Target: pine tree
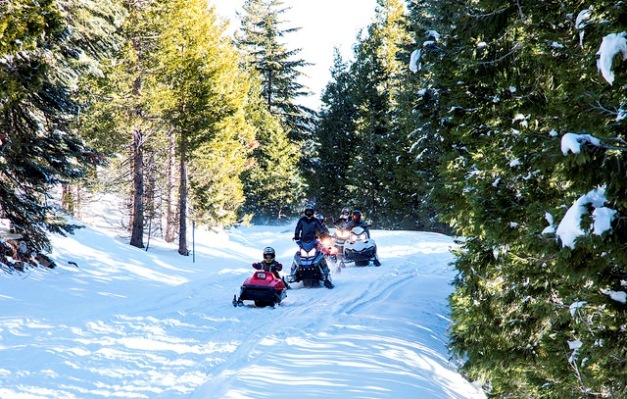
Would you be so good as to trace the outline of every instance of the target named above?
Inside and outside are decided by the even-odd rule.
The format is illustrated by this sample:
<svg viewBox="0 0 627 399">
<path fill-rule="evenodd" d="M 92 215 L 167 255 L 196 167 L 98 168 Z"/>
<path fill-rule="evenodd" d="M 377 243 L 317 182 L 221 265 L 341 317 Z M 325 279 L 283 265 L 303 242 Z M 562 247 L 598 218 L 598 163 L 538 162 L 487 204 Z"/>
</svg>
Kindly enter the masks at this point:
<svg viewBox="0 0 627 399">
<path fill-rule="evenodd" d="M 304 185 L 301 177 L 305 170 L 312 170 L 309 158 L 312 154 L 311 133 L 314 111 L 297 103 L 298 98 L 309 94 L 299 80 L 302 75 L 301 68 L 308 65 L 303 59 L 296 58 L 301 49 L 289 50 L 281 41 L 282 37 L 298 30 L 298 28 L 281 29 L 282 22 L 280 18 L 290 8 L 284 8 L 281 0 L 246 0 L 241 17 L 241 29 L 236 33 L 235 41 L 245 60 L 246 69 L 253 69 L 260 82 L 261 93 L 251 93 L 252 97 L 259 95 L 271 117 L 279 121 L 280 127 L 257 110 L 251 109 L 252 117 L 256 124 L 259 146 L 253 153 L 253 167 L 245 174 L 246 196 L 246 204 L 244 212 L 252 212 L 248 216 L 256 220 L 275 220 L 293 215 L 295 204 L 299 203 L 304 195 Z M 295 156 L 298 168 L 293 168 Z M 277 203 L 273 200 L 287 201 Z"/>
<path fill-rule="evenodd" d="M 71 128 L 72 117 L 78 113 L 78 105 L 72 95 L 78 77 L 86 66 L 77 61 L 82 54 L 84 60 L 93 60 L 100 46 L 95 38 L 71 34 L 71 27 L 66 24 L 66 18 L 77 27 L 76 2 L 60 3 L 50 0 L 39 1 L 18 0 L 0 3 L 0 57 L 0 100 L 0 149 L 1 153 L 0 174 L 0 208 L 4 218 L 8 219 L 31 251 L 50 250 L 50 243 L 46 232 L 63 233 L 72 232 L 77 226 L 66 221 L 50 199 L 52 186 L 83 177 L 89 166 L 100 163 L 102 159 L 82 142 Z"/>
<path fill-rule="evenodd" d="M 284 124 L 284 128 L 288 133 L 291 140 L 301 142 L 310 137 L 313 111 L 295 102 L 298 98 L 310 94 L 298 80 L 303 74 L 301 68 L 309 64 L 304 60 L 296 58 L 301 49 L 287 49 L 286 45 L 279 40 L 286 35 L 295 32 L 300 28 L 291 28 L 281 29 L 282 21 L 279 17 L 289 10 L 282 0 L 246 0 L 243 7 L 243 13 L 239 15 L 241 19 L 241 28 L 235 37 L 238 48 L 245 54 L 246 62 L 257 70 L 262 83 L 262 96 L 270 112 L 281 117 Z"/>
<path fill-rule="evenodd" d="M 252 129 L 244 118 L 250 84 L 248 78 L 238 67 L 238 55 L 230 43 L 224 40 L 223 27 L 218 25 L 214 9 L 207 9 L 206 2 L 199 0 L 189 1 L 177 0 L 164 5 L 159 14 L 164 27 L 160 39 L 158 74 L 154 77 L 160 85 L 155 85 L 154 101 L 177 139 L 177 155 L 179 163 L 179 254 L 188 255 L 187 242 L 187 226 L 189 209 L 194 211 L 192 217 L 216 224 L 228 223 L 234 219 L 232 215 L 242 202 L 240 174 L 246 162 L 247 145 L 252 139 Z"/>
<path fill-rule="evenodd" d="M 245 173 L 243 179 L 245 185 L 246 201 L 242 211 L 250 221 L 257 223 L 286 221 L 293 213 L 293 207 L 300 199 L 298 195 L 304 191 L 303 185 L 298 170 L 298 162 L 300 155 L 296 146 L 290 141 L 277 118 L 271 115 L 260 101 L 256 103 L 251 101 L 248 117 L 256 132 L 256 144 L 252 154 L 253 163 Z M 251 99 L 260 98 L 251 92 Z"/>
<path fill-rule="evenodd" d="M 624 309 L 603 292 L 621 286 L 623 249 L 620 245 L 621 223 L 613 225 L 613 233 L 595 236 L 587 226 L 592 216 L 584 214 L 585 233 L 572 248 L 563 246 L 558 236 L 543 233 L 548 219 L 561 220 L 573 201 L 600 185 L 607 184 L 608 199 L 621 214 L 617 185 L 612 184 L 621 173 L 620 149 L 585 147 L 579 156 L 565 157 L 560 148 L 560 137 L 569 132 L 597 131 L 605 139 L 617 126 L 600 112 L 589 112 L 600 104 L 620 104 L 621 89 L 607 96 L 596 71 L 595 58 L 603 31 L 625 29 L 619 22 L 608 24 L 618 9 L 608 2 L 596 4 L 582 45 L 577 15 L 582 10 L 579 2 L 547 1 L 524 3 L 480 1 L 450 5 L 445 16 L 456 16 L 451 30 L 443 35 L 439 43 L 440 57 L 422 60 L 437 64 L 431 87 L 438 93 L 437 114 L 430 118 L 442 120 L 440 131 L 451 147 L 443 158 L 442 181 L 436 196 L 442 217 L 464 238 L 455 264 L 459 272 L 451 302 L 453 313 L 452 343 L 455 351 L 465 359 L 464 368 L 471 378 L 486 382 L 491 397 L 618 397 L 626 395 L 622 362 L 626 355 L 618 333 L 624 324 Z M 569 304 L 587 302 L 583 309 L 569 312 Z M 574 352 L 568 342 L 583 342 L 582 348 Z"/>
<path fill-rule="evenodd" d="M 400 151 L 392 146 L 397 142 L 394 110 L 397 106 L 400 87 L 400 76 L 406 65 L 397 59 L 401 45 L 408 43 L 409 39 L 404 14 L 404 4 L 399 0 L 379 0 L 377 4 L 377 19 L 368 27 L 368 35 L 356 46 L 355 59 L 351 72 L 356 78 L 356 84 L 354 98 L 356 102 L 357 116 L 355 123 L 355 133 L 356 145 L 349 170 L 349 193 L 355 200 L 355 205 L 361 208 L 375 224 L 386 221 L 384 214 L 388 205 L 387 199 L 388 183 L 393 180 L 397 156 Z"/>
<path fill-rule="evenodd" d="M 349 65 L 342 60 L 339 50 L 335 49 L 334 64 L 331 70 L 331 80 L 324 89 L 322 96 L 322 107 L 315 130 L 315 140 L 318 145 L 317 157 L 319 164 L 316 168 L 316 173 L 306 177 L 310 183 L 309 191 L 315 194 L 318 203 L 323 204 L 321 211 L 328 214 L 335 212 L 351 203 L 351 199 L 345 189 L 349 184 L 347 173 L 355 151 L 354 122 L 357 116 L 357 112 L 353 92 L 354 79 L 349 70 Z"/>
<path fill-rule="evenodd" d="M 144 248 L 144 230 L 159 211 L 159 204 L 154 201 L 159 197 L 157 181 L 166 179 L 159 175 L 159 170 L 150 165 L 157 159 L 164 159 L 168 140 L 164 137 L 166 129 L 160 119 L 157 107 L 151 107 L 150 94 L 155 91 L 149 86 L 157 84 L 152 76 L 156 63 L 155 55 L 158 48 L 158 34 L 162 29 L 155 15 L 159 2 L 151 1 L 123 2 L 125 13 L 122 25 L 116 33 L 117 41 L 113 47 L 113 54 L 105 60 L 102 77 L 92 80 L 84 95 L 91 104 L 90 112 L 81 118 L 81 129 L 113 159 L 111 166 L 103 175 L 116 175 L 111 184 L 105 176 L 100 177 L 109 190 L 114 189 L 128 198 L 130 245 Z M 150 215 L 146 215 L 146 210 L 150 210 Z"/>
<path fill-rule="evenodd" d="M 442 53 L 439 42 L 442 34 L 450 29 L 447 8 L 454 8 L 450 2 L 425 0 L 408 3 L 408 34 L 413 37 L 412 42 L 401 45 L 398 58 L 404 65 L 401 80 L 401 89 L 397 97 L 398 105 L 394 108 L 395 128 L 394 134 L 397 145 L 394 151 L 395 164 L 391 165 L 394 171 L 394 177 L 390 182 L 388 201 L 385 214 L 389 225 L 399 228 L 447 232 L 451 231 L 444 224 L 440 222 L 432 193 L 439 184 L 438 172 L 441 158 L 449 143 L 441 132 L 442 122 L 437 112 L 443 87 L 435 87 L 435 79 L 441 66 Z"/>
</svg>

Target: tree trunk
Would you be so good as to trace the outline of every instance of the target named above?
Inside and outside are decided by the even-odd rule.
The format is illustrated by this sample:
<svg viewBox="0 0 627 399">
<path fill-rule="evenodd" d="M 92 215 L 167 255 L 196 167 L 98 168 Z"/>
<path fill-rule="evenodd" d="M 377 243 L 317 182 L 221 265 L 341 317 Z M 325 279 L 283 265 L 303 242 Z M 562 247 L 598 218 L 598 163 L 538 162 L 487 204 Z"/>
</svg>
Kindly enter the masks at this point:
<svg viewBox="0 0 627 399">
<path fill-rule="evenodd" d="M 82 186 L 81 184 L 77 184 L 73 186 L 76 191 L 75 195 L 74 208 L 74 217 L 80 220 L 81 220 L 83 216 L 82 212 L 83 204 L 83 195 L 82 189 L 81 191 Z"/>
<path fill-rule="evenodd" d="M 131 221 L 131 232 L 130 245 L 140 248 L 144 248 L 143 239 L 144 211 L 144 175 L 143 152 L 143 145 L 144 133 L 140 128 L 136 127 L 133 131 L 133 137 L 131 158 L 133 185 Z M 135 67 L 136 77 L 133 83 L 133 96 L 138 100 L 142 87 L 142 44 L 139 38 L 135 37 L 132 39 L 134 48 L 137 53 L 137 63 Z M 137 102 L 133 109 L 134 117 L 142 119 L 142 111 L 141 106 Z"/>
<path fill-rule="evenodd" d="M 141 130 L 135 129 L 133 133 L 132 156 L 133 189 L 132 204 L 132 223 L 130 245 L 140 248 L 144 248 L 143 239 L 144 211 L 144 184 L 142 134 Z"/>
<path fill-rule="evenodd" d="M 182 135 L 180 145 L 181 150 L 179 155 L 180 157 L 180 161 L 179 165 L 180 169 L 179 196 L 179 246 L 178 253 L 185 256 L 189 256 L 189 251 L 187 248 L 186 227 L 187 201 L 187 181 L 186 158 L 186 146 L 184 134 L 183 132 Z"/>
<path fill-rule="evenodd" d="M 71 216 L 75 216 L 74 211 L 75 213 L 75 200 L 73 195 L 71 186 L 68 184 L 62 184 L 62 207 L 67 214 Z"/>
<path fill-rule="evenodd" d="M 177 230 L 176 217 L 177 212 L 175 196 L 174 194 L 176 186 L 175 179 L 175 135 L 170 135 L 170 146 L 168 151 L 167 172 L 166 195 L 166 229 L 165 238 L 166 242 L 173 242 L 175 238 Z"/>
</svg>

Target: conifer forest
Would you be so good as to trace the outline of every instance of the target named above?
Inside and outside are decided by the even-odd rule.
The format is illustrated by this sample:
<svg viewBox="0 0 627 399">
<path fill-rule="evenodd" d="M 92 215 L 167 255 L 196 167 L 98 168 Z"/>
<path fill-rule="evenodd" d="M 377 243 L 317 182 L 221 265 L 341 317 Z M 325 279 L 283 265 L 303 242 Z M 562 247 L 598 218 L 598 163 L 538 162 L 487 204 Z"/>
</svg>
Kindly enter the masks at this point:
<svg viewBox="0 0 627 399">
<path fill-rule="evenodd" d="M 222 229 L 242 224 L 280 224 L 292 221 L 309 201 L 332 220 L 342 208 L 360 209 L 374 229 L 434 231 L 457 237 L 454 292 L 449 298 L 452 321 L 450 340 L 451 355 L 463 360 L 462 373 L 481 384 L 489 398 L 627 398 L 627 16 L 627 3 L 616 0 L 377 0 L 376 15 L 355 39 L 352 60 L 345 59 L 336 51 L 330 80 L 322 93 L 320 110 L 309 109 L 298 101 L 310 93 L 300 80 L 306 60 L 283 39 L 298 28 L 283 16 L 293 0 L 245 0 L 235 32 L 231 36 L 209 0 L 0 0 L 0 213 L 30 252 L 44 254 L 50 250 L 49 233 L 71 234 L 77 227 L 65 215 L 81 220 L 81 206 L 110 191 L 126 199 L 130 245 L 143 249 L 150 234 L 178 243 L 178 254 L 189 255 L 190 223 Z M 15 249 L 4 238 L 0 242 L 0 262 L 8 265 Z"/>
</svg>

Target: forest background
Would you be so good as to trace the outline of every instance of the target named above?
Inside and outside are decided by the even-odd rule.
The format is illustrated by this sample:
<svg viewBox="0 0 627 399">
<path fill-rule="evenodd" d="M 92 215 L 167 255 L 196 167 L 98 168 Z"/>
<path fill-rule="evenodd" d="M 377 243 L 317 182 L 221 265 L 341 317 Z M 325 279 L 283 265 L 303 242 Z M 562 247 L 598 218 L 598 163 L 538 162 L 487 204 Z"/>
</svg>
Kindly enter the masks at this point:
<svg viewBox="0 0 627 399">
<path fill-rule="evenodd" d="M 464 371 L 470 379 L 481 381 L 492 398 L 627 397 L 625 326 L 626 247 L 625 127 L 627 35 L 627 8 L 623 2 L 464 0 L 457 1 L 377 0 L 376 17 L 356 39 L 353 59 L 347 62 L 337 53 L 319 113 L 296 102 L 308 92 L 299 79 L 307 62 L 281 40 L 295 30 L 281 18 L 290 2 L 278 0 L 246 0 L 240 26 L 232 40 L 206 0 L 0 1 L 0 210 L 15 234 L 2 240 L 2 270 L 13 270 L 44 263 L 50 232 L 68 233 L 77 228 L 62 218 L 65 213 L 80 219 L 81 206 L 105 192 L 116 192 L 128 199 L 129 245 L 144 248 L 146 236 L 157 235 L 178 243 L 178 253 L 189 256 L 187 229 L 197 223 L 219 229 L 243 223 L 288 223 L 311 200 L 324 215 L 335 215 L 341 207 L 359 208 L 375 228 L 438 231 L 463 237 L 455 263 L 458 273 L 451 301 L 453 353 L 465 360 Z M 576 208 L 580 234 L 570 242 L 559 235 L 559 224 Z M 610 210 L 611 228 L 594 229 L 598 212 Z M 581 146 L 564 148 L 564 138 L 573 138 Z M 52 192 L 61 189 L 61 204 L 53 200 Z"/>
</svg>

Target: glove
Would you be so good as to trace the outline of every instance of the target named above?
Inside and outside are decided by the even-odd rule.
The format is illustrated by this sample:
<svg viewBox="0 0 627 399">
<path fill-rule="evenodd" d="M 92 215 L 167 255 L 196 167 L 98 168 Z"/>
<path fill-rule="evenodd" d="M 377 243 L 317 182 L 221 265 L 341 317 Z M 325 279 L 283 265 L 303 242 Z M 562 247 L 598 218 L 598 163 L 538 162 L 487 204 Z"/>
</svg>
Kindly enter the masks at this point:
<svg viewBox="0 0 627 399">
<path fill-rule="evenodd" d="M 258 263 L 254 263 L 252 264 L 253 268 L 258 269 L 262 268 L 260 267 L 262 266 Z"/>
<path fill-rule="evenodd" d="M 291 239 L 294 241 L 300 240 L 299 239 L 299 237 L 296 237 L 296 236 Z"/>
<path fill-rule="evenodd" d="M 280 271 L 281 271 L 283 267 L 282 264 L 277 262 L 276 267 L 275 265 L 275 270 Z"/>
</svg>

